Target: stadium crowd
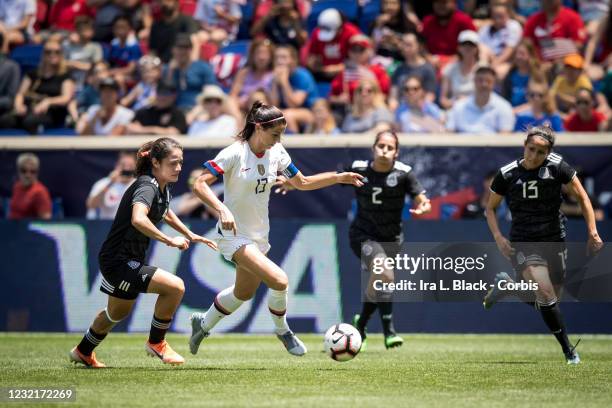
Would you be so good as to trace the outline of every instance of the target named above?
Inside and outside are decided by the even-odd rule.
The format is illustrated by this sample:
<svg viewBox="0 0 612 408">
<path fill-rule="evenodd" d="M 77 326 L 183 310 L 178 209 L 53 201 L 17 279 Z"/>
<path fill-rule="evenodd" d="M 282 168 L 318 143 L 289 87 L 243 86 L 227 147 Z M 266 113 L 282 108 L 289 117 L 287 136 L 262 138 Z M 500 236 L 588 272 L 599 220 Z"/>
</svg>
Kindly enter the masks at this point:
<svg viewBox="0 0 612 408">
<path fill-rule="evenodd" d="M 482 0 L 434 0 L 430 2 L 380 0 L 196 0 L 0 0 L 0 133 L 6 134 L 155 135 L 182 134 L 190 137 L 231 136 L 242 126 L 245 112 L 256 98 L 281 107 L 288 121 L 287 133 L 339 134 L 368 132 L 388 125 L 401 132 L 510 132 L 545 123 L 557 131 L 610 131 L 612 127 L 612 28 L 610 0 L 544 0 L 540 1 Z"/>
</svg>

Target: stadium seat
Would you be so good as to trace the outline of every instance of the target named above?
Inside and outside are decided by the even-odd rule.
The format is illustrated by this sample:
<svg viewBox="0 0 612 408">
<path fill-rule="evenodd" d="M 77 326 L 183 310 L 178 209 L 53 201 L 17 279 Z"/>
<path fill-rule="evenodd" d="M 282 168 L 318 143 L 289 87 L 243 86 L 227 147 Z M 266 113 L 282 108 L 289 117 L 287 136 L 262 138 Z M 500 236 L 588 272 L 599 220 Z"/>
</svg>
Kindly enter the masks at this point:
<svg viewBox="0 0 612 408">
<path fill-rule="evenodd" d="M 56 198 L 52 198 L 52 218 L 55 219 L 62 219 L 64 218 L 64 214 L 63 201 L 61 197 L 54 197 Z"/>
<path fill-rule="evenodd" d="M 48 129 L 44 129 L 44 131 L 38 136 L 76 136 L 77 134 L 74 128 L 50 128 Z"/>
<path fill-rule="evenodd" d="M 243 56 L 247 55 L 250 42 L 249 40 L 236 40 L 224 47 L 219 50 L 219 54 L 232 53 L 239 54 Z"/>
<path fill-rule="evenodd" d="M 334 8 L 344 15 L 347 20 L 354 22 L 358 21 L 358 10 L 359 12 L 358 2 L 353 0 L 320 0 L 312 3 L 312 9 L 307 21 L 307 28 L 310 34 L 316 26 L 319 14 L 323 11 L 329 8 Z"/>
<path fill-rule="evenodd" d="M 360 30 L 365 33 L 369 32 L 370 27 L 380 13 L 381 1 L 379 0 L 370 0 L 360 9 L 359 26 Z"/>
<path fill-rule="evenodd" d="M 0 129 L 0 137 L 4 136 L 8 137 L 13 136 L 28 136 L 29 134 L 28 132 L 23 129 L 5 128 L 7 129 Z"/>
<path fill-rule="evenodd" d="M 249 33 L 254 15 L 254 5 L 252 1 L 247 1 L 246 4 L 240 6 L 241 10 L 242 16 L 239 26 L 239 30 L 237 34 L 237 40 L 246 40 L 250 39 L 250 33 Z"/>
<path fill-rule="evenodd" d="M 19 64 L 21 68 L 22 74 L 36 68 L 39 64 L 41 58 L 43 45 L 33 45 L 29 44 L 27 45 L 19 46 L 14 48 L 10 53 L 10 59 L 15 61 Z"/>
</svg>

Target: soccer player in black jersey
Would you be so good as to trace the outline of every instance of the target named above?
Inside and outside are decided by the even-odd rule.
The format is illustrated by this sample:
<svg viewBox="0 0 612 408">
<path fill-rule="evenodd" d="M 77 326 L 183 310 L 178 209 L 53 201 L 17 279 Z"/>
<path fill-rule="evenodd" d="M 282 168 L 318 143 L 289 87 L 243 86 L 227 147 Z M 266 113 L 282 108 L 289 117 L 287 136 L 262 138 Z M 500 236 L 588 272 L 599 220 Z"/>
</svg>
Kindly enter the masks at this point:
<svg viewBox="0 0 612 408">
<path fill-rule="evenodd" d="M 511 162 L 500 168 L 491 185 L 491 193 L 486 211 L 487 222 L 499 249 L 512 263 L 520 279 L 537 283 L 538 288 L 535 292 L 535 302 L 526 302 L 534 305 L 540 312 L 544 321 L 560 344 L 568 364 L 578 364 L 580 359 L 574 345 L 570 343 L 558 304 L 564 281 L 567 252 L 565 248 L 565 217 L 560 211 L 562 185 L 566 185 L 568 189 L 577 199 L 582 209 L 588 230 L 588 249 L 595 253 L 604 245 L 597 231 L 593 209 L 589 199 L 574 170 L 560 155 L 552 152 L 555 140 L 554 132 L 546 126 L 529 129 L 525 142 L 523 158 Z M 495 211 L 505 197 L 512 215 L 510 241 L 500 233 Z M 489 308 L 504 295 L 497 285 L 500 280 L 513 281 L 508 275 L 504 272 L 497 274 L 494 285 L 485 298 L 484 307 Z M 517 293 L 523 300 L 525 292 Z"/>
<path fill-rule="evenodd" d="M 409 212 L 419 215 L 431 211 L 430 202 L 410 166 L 397 160 L 399 153 L 399 140 L 394 132 L 386 130 L 377 134 L 373 147 L 373 160 L 357 160 L 352 163 L 350 171 L 363 175 L 364 186 L 355 187 L 357 202 L 357 212 L 349 231 L 351 247 L 355 254 L 361 259 L 362 265 L 371 271 L 373 260 L 378 257 L 394 257 L 403 241 L 401 216 L 407 194 L 412 198 L 416 206 Z M 364 300 L 361 313 L 354 316 L 353 324 L 360 332 L 363 340 L 362 351 L 366 345 L 366 326 L 372 314 L 378 307 L 383 327 L 385 348 L 391 348 L 401 346 L 404 340 L 395 333 L 392 317 L 392 293 L 373 289 L 373 279 L 381 279 L 386 282 L 393 282 L 394 272 L 391 268 L 380 275 L 370 274 L 368 288 L 364 294 Z"/>
<path fill-rule="evenodd" d="M 127 317 L 139 293 L 158 293 L 148 341 L 144 347 L 149 355 L 159 357 L 165 364 L 183 364 L 184 358 L 174 351 L 165 340 L 165 334 L 171 324 L 171 320 L 184 294 L 184 283 L 179 277 L 154 266 L 145 265 L 145 255 L 151 238 L 185 251 L 191 242 L 201 242 L 216 250 L 215 243 L 190 231 L 168 207 L 170 199 L 169 185 L 177 181 L 183 162 L 183 150 L 180 144 L 171 138 L 161 138 L 143 145 L 137 153 L 137 179 L 124 193 L 110 231 L 99 252 L 99 265 L 103 277 L 100 290 L 108 296 L 107 307 L 99 313 L 79 344 L 70 351 L 70 361 L 94 368 L 106 367 L 97 359 L 93 349 L 100 344 L 116 323 Z M 170 237 L 159 230 L 155 225 L 163 220 L 183 236 Z"/>
</svg>

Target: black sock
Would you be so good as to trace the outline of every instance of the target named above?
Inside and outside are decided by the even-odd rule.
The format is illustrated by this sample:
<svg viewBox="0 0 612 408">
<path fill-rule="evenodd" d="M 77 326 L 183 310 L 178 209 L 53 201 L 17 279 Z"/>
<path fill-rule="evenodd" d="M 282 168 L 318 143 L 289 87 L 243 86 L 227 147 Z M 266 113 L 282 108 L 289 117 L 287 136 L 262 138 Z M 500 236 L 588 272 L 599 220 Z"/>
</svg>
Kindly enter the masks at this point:
<svg viewBox="0 0 612 408">
<path fill-rule="evenodd" d="M 87 356 L 91 355 L 95 347 L 97 347 L 108 334 L 99 334 L 93 331 L 90 327 L 79 344 L 78 343 L 77 349 L 83 354 Z"/>
<path fill-rule="evenodd" d="M 554 335 L 561 346 L 564 353 L 570 352 L 571 344 L 567 336 L 567 333 L 564 325 L 562 316 L 557 302 L 550 305 L 543 305 L 537 304 L 545 323 Z"/>
<path fill-rule="evenodd" d="M 376 311 L 377 307 L 377 304 L 373 302 L 367 301 L 366 301 L 362 303 L 362 309 L 359 320 L 359 325 L 362 327 L 357 329 L 361 329 L 365 328 L 372 314 Z"/>
<path fill-rule="evenodd" d="M 385 337 L 392 334 L 395 334 L 395 330 L 393 324 L 393 320 L 392 313 L 393 303 L 390 301 L 386 302 L 379 302 L 378 304 L 383 330 L 384 335 Z"/>
<path fill-rule="evenodd" d="M 164 339 L 166 333 L 170 326 L 172 319 L 168 319 L 166 320 L 158 318 L 155 315 L 152 320 L 149 338 L 149 343 L 154 344 L 161 343 Z"/>
</svg>

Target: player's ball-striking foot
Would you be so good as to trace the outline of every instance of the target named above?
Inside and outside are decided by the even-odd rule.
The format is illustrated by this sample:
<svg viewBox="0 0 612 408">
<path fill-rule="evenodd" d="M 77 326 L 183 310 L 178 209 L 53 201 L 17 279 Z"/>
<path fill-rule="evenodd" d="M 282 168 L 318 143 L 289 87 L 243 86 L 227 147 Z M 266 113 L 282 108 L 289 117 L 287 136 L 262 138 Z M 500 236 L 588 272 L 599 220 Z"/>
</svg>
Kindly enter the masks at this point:
<svg viewBox="0 0 612 408">
<path fill-rule="evenodd" d="M 204 318 L 205 314 L 196 312 L 192 314 L 190 319 L 191 321 L 192 332 L 191 336 L 189 340 L 189 346 L 191 354 L 195 355 L 198 351 L 200 344 L 204 338 L 208 337 L 210 333 L 206 332 L 202 328 L 202 322 Z"/>
<path fill-rule="evenodd" d="M 506 295 L 506 293 L 498 288 L 498 282 L 504 280 L 509 282 L 513 282 L 512 278 L 505 272 L 500 272 L 496 274 L 493 285 L 485 297 L 483 301 L 483 305 L 485 309 L 489 309 L 496 303 Z"/>
<path fill-rule="evenodd" d="M 70 361 L 76 364 L 82 364 L 89 368 L 105 368 L 106 366 L 105 364 L 97 360 L 96 356 L 94 351 L 90 356 L 83 355 L 76 346 L 69 352 Z"/>
<path fill-rule="evenodd" d="M 580 342 L 580 338 L 575 345 L 566 353 L 565 354 L 566 361 L 568 365 L 576 365 L 580 363 L 581 361 L 579 355 L 576 350 L 576 348 Z"/>
<path fill-rule="evenodd" d="M 145 345 L 145 350 L 147 354 L 153 357 L 157 357 L 161 359 L 164 364 L 179 365 L 184 363 L 185 359 L 180 355 L 173 350 L 167 342 L 168 341 L 164 340 L 159 343 L 153 344 L 147 341 Z"/>
<path fill-rule="evenodd" d="M 281 335 L 277 334 L 277 338 L 281 341 L 289 353 L 296 356 L 302 356 L 307 353 L 307 349 L 303 342 L 291 331 L 289 331 Z"/>
<path fill-rule="evenodd" d="M 360 314 L 355 314 L 352 320 L 352 325 L 359 331 L 362 341 L 362 345 L 360 351 L 361 352 L 362 352 L 366 351 L 367 347 L 367 334 L 365 326 L 361 325 L 360 322 Z"/>
<path fill-rule="evenodd" d="M 401 337 L 394 333 L 385 336 L 384 341 L 385 346 L 387 349 L 394 348 L 402 346 L 404 341 Z"/>
</svg>

